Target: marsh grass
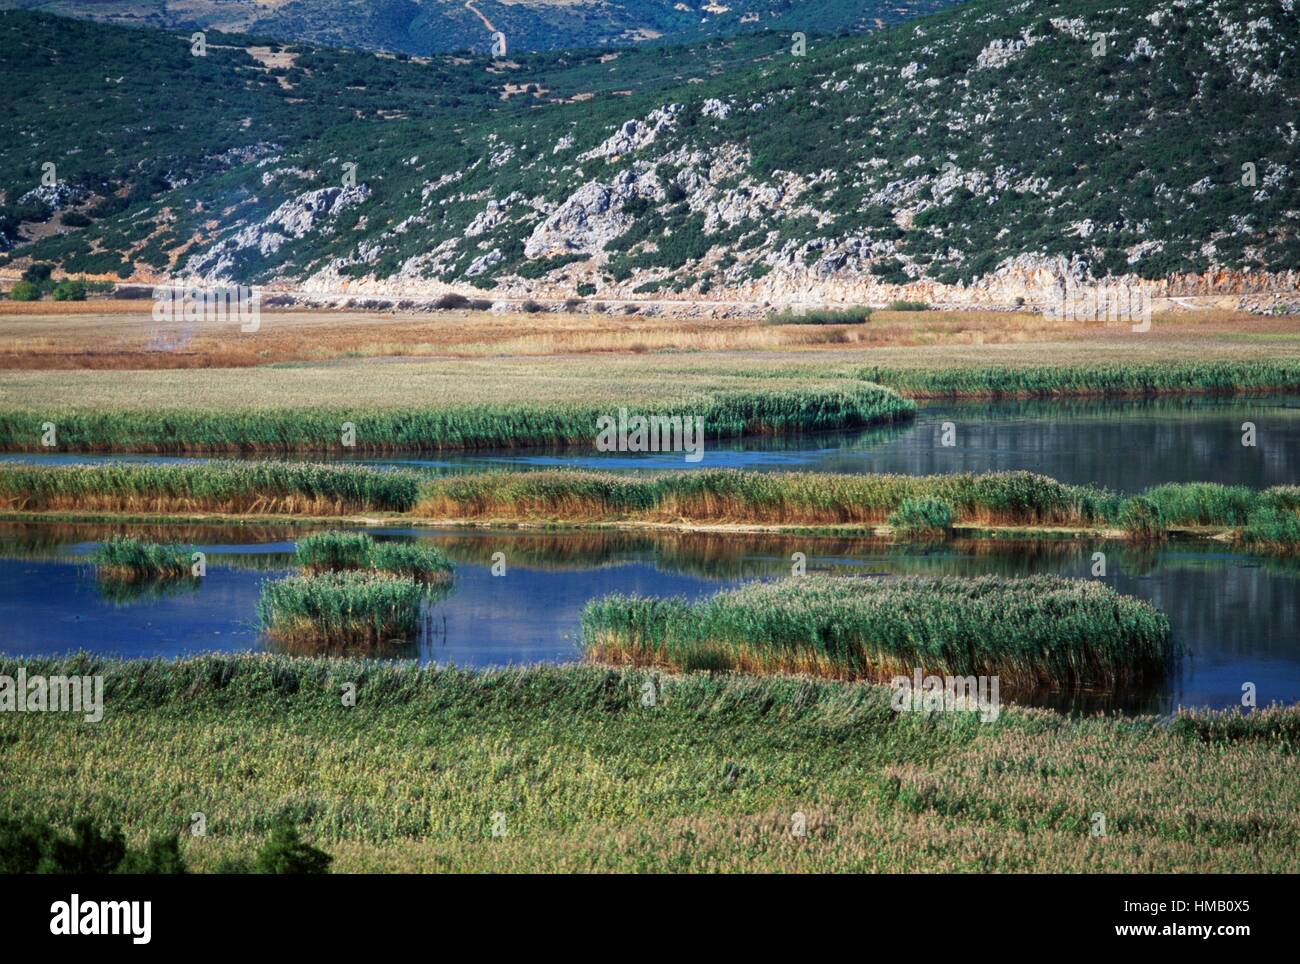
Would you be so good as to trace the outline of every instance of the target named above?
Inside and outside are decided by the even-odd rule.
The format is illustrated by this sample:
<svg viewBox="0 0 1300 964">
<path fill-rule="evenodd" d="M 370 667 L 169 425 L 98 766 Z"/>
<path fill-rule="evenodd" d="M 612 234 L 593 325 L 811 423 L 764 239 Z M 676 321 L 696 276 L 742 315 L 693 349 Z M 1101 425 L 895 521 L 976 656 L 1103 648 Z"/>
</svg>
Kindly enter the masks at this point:
<svg viewBox="0 0 1300 964">
<path fill-rule="evenodd" d="M 744 472 L 733 470 L 705 470 L 644 476 L 572 471 L 549 471 L 526 473 L 488 473 L 435 479 L 426 484 L 415 512 L 426 517 L 457 518 L 612 520 L 743 522 L 782 524 L 880 524 L 906 500 L 932 499 L 948 503 L 960 521 L 981 524 L 1091 524 L 1110 520 L 1118 513 L 1122 498 L 1103 490 L 1065 485 L 1047 477 L 1026 472 L 924 476 Z"/>
<path fill-rule="evenodd" d="M 859 377 L 918 398 L 1017 398 L 1100 395 L 1221 394 L 1255 391 L 1276 391 L 1300 387 L 1300 362 L 1254 360 L 1247 362 L 1232 361 L 1094 365 L 989 366 L 961 368 L 912 368 L 872 366 L 858 370 Z"/>
<path fill-rule="evenodd" d="M 1300 545 L 1300 516 L 1288 509 L 1266 506 L 1251 511 L 1247 524 L 1240 534 L 1241 541 L 1253 547 L 1273 551 L 1284 551 L 1293 550 Z"/>
<path fill-rule="evenodd" d="M 187 465 L 105 464 L 90 466 L 0 465 L 0 507 L 18 511 L 264 514 L 342 516 L 364 511 L 406 512 L 420 518 L 498 522 L 743 524 L 785 526 L 873 526 L 886 522 L 906 501 L 936 501 L 951 507 L 953 525 L 975 526 L 1125 528 L 1134 539 L 1159 539 L 1170 526 L 1241 528 L 1256 509 L 1273 508 L 1284 515 L 1300 512 L 1300 486 L 1278 486 L 1263 491 L 1201 483 L 1161 485 L 1133 498 L 1094 487 L 1069 485 L 1029 471 L 928 476 L 767 473 L 724 470 L 639 474 L 560 470 L 443 476 L 342 465 L 249 461 Z M 416 562 L 411 550 L 383 549 L 387 559 L 405 553 L 402 572 L 431 568 Z M 320 569 L 339 566 L 322 558 Z"/>
<path fill-rule="evenodd" d="M 217 461 L 203 464 L 170 464 L 108 463 L 72 466 L 31 466 L 19 464 L 0 467 L 0 504 L 10 509 L 40 511 L 71 509 L 122 512 L 190 512 L 336 514 L 368 510 L 407 511 L 415 504 L 418 492 L 418 477 L 410 473 L 372 469 L 360 466 L 258 461 Z"/>
<path fill-rule="evenodd" d="M 334 572 L 369 568 L 374 541 L 371 537 L 362 533 L 328 531 L 310 534 L 296 541 L 295 548 L 295 562 L 298 567 L 309 573 Z"/>
<path fill-rule="evenodd" d="M 316 575 L 300 576 L 264 583 L 258 605 L 258 617 L 263 632 L 271 639 L 287 647 L 318 652 L 348 651 L 362 649 L 378 652 L 408 644 L 418 637 L 420 608 L 425 593 L 415 581 L 392 575 L 368 572 L 331 572 Z"/>
<path fill-rule="evenodd" d="M 94 557 L 98 576 L 102 578 L 130 582 L 187 578 L 191 576 L 192 548 L 173 543 L 165 544 L 147 542 L 128 536 L 112 537 L 100 543 Z"/>
<path fill-rule="evenodd" d="M 295 563 L 309 573 L 333 572 L 368 569 L 403 576 L 424 583 L 447 581 L 452 577 L 453 565 L 437 547 L 408 542 L 378 542 L 364 533 L 328 531 L 305 536 L 296 543 Z"/>
<path fill-rule="evenodd" d="M 106 714 L 93 728 L 71 714 L 0 714 L 0 814 L 66 824 L 73 813 L 122 826 L 131 847 L 161 828 L 186 826 L 191 814 L 225 800 L 205 839 L 182 835 L 181 851 L 191 871 L 212 871 L 227 857 L 247 859 L 285 816 L 293 817 L 314 844 L 335 856 L 333 871 L 667 872 L 708 871 L 1295 872 L 1300 866 L 1300 769 L 1295 766 L 1298 709 L 1289 706 L 1269 725 L 1232 722 L 1230 714 L 1207 714 L 1193 725 L 1109 716 L 1069 716 L 1007 704 L 991 723 L 969 713 L 892 713 L 885 687 L 788 677 L 661 673 L 577 665 L 478 672 L 377 660 L 295 659 L 264 654 L 210 654 L 175 660 L 113 660 L 84 654 L 56 659 L 0 657 L 2 674 L 103 675 Z M 1091 813 L 1108 814 L 1105 847 L 1089 834 Z M 509 836 L 491 839 L 489 814 L 507 811 Z M 337 693 L 346 681 L 357 684 L 357 707 L 342 711 Z M 806 812 L 808 836 L 792 839 L 790 814 Z M 50 780 L 50 760 L 60 760 L 61 779 Z M 654 709 L 643 705 L 648 686 L 658 695 Z M 542 787 L 549 805 L 532 806 Z"/>
<path fill-rule="evenodd" d="M 59 450 L 91 452 L 200 453 L 282 453 L 340 450 L 341 426 L 349 422 L 355 426 L 355 453 L 486 448 L 592 443 L 598 418 L 611 413 L 611 407 L 552 402 L 359 412 L 326 408 L 295 408 L 221 412 L 189 409 L 167 411 L 114 410 L 37 413 L 0 410 L 0 451 L 37 451 L 40 445 L 39 425 L 50 419 L 58 425 Z M 644 414 L 703 417 L 707 436 L 725 438 L 861 427 L 907 419 L 914 414 L 915 404 L 886 388 L 859 382 L 844 382 L 835 386 L 810 385 L 800 389 L 762 389 L 703 394 L 644 408 Z"/>
<path fill-rule="evenodd" d="M 1101 583 L 1046 577 L 1007 579 L 999 577 L 879 580 L 875 579 L 809 576 L 725 591 L 701 602 L 613 595 L 589 602 L 582 616 L 583 643 L 589 661 L 659 667 L 682 671 L 702 669 L 764 674 L 791 673 L 834 678 L 884 680 L 921 668 L 925 674 L 999 676 L 1004 687 L 1110 687 L 1148 683 L 1163 678 L 1170 668 L 1173 650 L 1168 618 L 1146 602 L 1119 595 Z"/>
<path fill-rule="evenodd" d="M 1138 542 L 1161 542 L 1168 538 L 1168 531 L 1165 518 L 1160 506 L 1153 500 L 1144 496 L 1139 496 L 1126 500 L 1123 504 L 1118 521 L 1129 539 Z"/>
</svg>

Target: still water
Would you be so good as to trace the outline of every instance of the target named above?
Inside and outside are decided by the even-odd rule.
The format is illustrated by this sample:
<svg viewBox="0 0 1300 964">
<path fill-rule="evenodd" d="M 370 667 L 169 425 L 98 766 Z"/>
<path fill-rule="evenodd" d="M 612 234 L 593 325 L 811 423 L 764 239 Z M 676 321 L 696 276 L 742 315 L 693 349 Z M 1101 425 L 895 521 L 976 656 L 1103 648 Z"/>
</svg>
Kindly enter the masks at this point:
<svg viewBox="0 0 1300 964">
<path fill-rule="evenodd" d="M 922 404 L 915 420 L 902 426 L 781 438 L 710 441 L 700 462 L 687 463 L 681 454 L 602 454 L 590 446 L 561 449 L 412 454 L 383 458 L 358 456 L 347 461 L 449 472 L 468 472 L 495 469 L 521 471 L 563 467 L 604 470 L 686 470 L 706 468 L 847 473 L 895 473 L 913 475 L 1020 470 L 1035 471 L 1071 484 L 1091 484 L 1130 494 L 1161 483 L 1207 481 L 1261 488 L 1300 481 L 1300 396 L 1252 396 Z M 0 460 L 41 462 L 47 464 L 118 460 L 158 462 L 197 461 L 163 456 L 5 455 Z M 1255 426 L 1255 446 L 1242 445 L 1244 423 Z M 944 424 L 951 422 L 953 445 L 944 445 Z M 313 456 L 317 459 L 339 459 L 338 453 Z"/>
<path fill-rule="evenodd" d="M 1177 707 L 1239 706 L 1243 682 L 1257 685 L 1259 703 L 1300 701 L 1300 563 L 1257 558 L 1199 544 L 1173 544 L 1151 551 L 1135 551 L 1120 544 L 1082 541 L 957 543 L 938 547 L 900 546 L 855 539 L 696 534 L 568 533 L 369 529 L 377 538 L 422 539 L 445 550 L 458 567 L 451 593 L 429 602 L 421 641 L 399 656 L 445 665 L 482 668 L 579 660 L 579 616 L 586 601 L 611 592 L 698 598 L 749 580 L 788 576 L 792 552 L 806 553 L 809 571 L 903 575 L 1055 574 L 1086 579 L 1096 550 L 1107 553 L 1107 582 L 1120 592 L 1147 599 L 1168 613 L 1182 654 L 1171 678 L 1159 690 L 1105 694 L 1041 693 L 1030 702 L 1080 711 L 1168 712 Z M 2 523 L 0 532 L 0 651 L 19 656 L 51 655 L 79 650 L 129 657 L 173 657 L 202 652 L 263 650 L 255 619 L 260 583 L 289 573 L 296 528 L 130 526 L 138 537 L 196 545 L 208 554 L 208 575 L 195 583 L 160 592 L 117 591 L 96 579 L 89 557 L 98 541 L 124 529 L 101 525 L 36 525 Z M 504 553 L 506 573 L 493 577 L 490 560 L 495 552 Z"/>
</svg>

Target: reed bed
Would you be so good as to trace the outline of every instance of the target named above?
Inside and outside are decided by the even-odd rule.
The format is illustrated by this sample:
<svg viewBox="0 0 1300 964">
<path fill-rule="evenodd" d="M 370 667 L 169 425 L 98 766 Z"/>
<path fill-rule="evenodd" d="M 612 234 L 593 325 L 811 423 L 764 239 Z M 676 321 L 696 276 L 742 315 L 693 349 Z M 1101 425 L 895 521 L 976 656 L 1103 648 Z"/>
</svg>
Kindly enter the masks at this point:
<svg viewBox="0 0 1300 964">
<path fill-rule="evenodd" d="M 365 511 L 404 513 L 438 520 L 740 524 L 803 526 L 865 526 L 885 523 L 906 504 L 942 503 L 951 508 L 951 524 L 987 526 L 1124 528 L 1135 538 L 1158 537 L 1171 526 L 1242 529 L 1256 510 L 1273 509 L 1280 520 L 1300 512 L 1300 486 L 1280 486 L 1261 491 L 1202 483 L 1162 485 L 1130 498 L 1096 487 L 1068 485 L 1029 471 L 928 476 L 773 473 L 715 470 L 635 475 L 568 470 L 441 476 L 375 469 L 359 465 L 219 461 L 189 465 L 106 464 L 90 466 L 0 465 L 0 510 L 43 511 L 267 514 L 340 516 Z M 407 549 L 374 547 L 392 561 L 405 552 L 404 572 L 423 567 Z M 368 568 L 350 563 L 341 568 Z"/>
<path fill-rule="evenodd" d="M 613 595 L 589 602 L 582 616 L 582 632 L 587 658 L 595 662 L 659 667 L 680 671 L 707 669 L 763 674 L 790 673 L 842 679 L 885 680 L 920 669 L 927 675 L 998 676 L 1005 687 L 1112 687 L 1160 680 L 1168 671 L 1174 654 L 1168 617 L 1147 603 L 1118 594 L 1101 583 L 1046 577 L 1006 579 L 1000 577 L 881 580 L 864 578 L 807 576 L 724 591 L 702 602 Z"/>
<path fill-rule="evenodd" d="M 1300 387 L 1300 361 L 1270 361 L 1254 360 L 1247 362 L 1183 362 L 1070 366 L 987 366 L 964 368 L 912 368 L 872 366 L 858 370 L 859 377 L 918 398 L 1017 398 L 1102 395 L 1209 394 L 1288 390 Z"/>
<path fill-rule="evenodd" d="M 390 574 L 367 572 L 333 572 L 290 578 L 264 583 L 258 605 L 259 621 L 263 632 L 274 641 L 288 647 L 318 652 L 345 651 L 361 648 L 376 652 L 408 644 L 418 637 L 423 590 L 415 581 Z"/>
<path fill-rule="evenodd" d="M 128 536 L 120 536 L 103 541 L 96 550 L 95 559 L 97 573 L 101 578 L 130 582 L 187 578 L 191 576 L 191 558 L 192 548 L 172 543 L 167 544 L 151 543 Z"/>
<path fill-rule="evenodd" d="M 122 512 L 184 512 L 191 511 L 240 513 L 338 514 L 361 511 L 407 511 L 417 502 L 418 477 L 409 473 L 377 470 L 359 466 L 249 461 L 220 461 L 201 464 L 156 464 L 111 463 L 85 466 L 46 466 L 8 465 L 0 467 L 0 505 L 12 510 L 46 511 L 68 509 Z"/>
<path fill-rule="evenodd" d="M 0 451 L 39 451 L 43 421 L 57 424 L 58 451 L 90 452 L 199 453 L 284 453 L 340 450 L 345 423 L 354 426 L 355 444 L 348 451 L 375 452 L 492 448 L 528 445 L 555 445 L 593 442 L 600 416 L 617 415 L 618 406 L 552 403 L 357 412 L 344 409 L 285 408 L 247 411 L 151 410 L 70 411 L 58 413 L 0 411 Z M 847 383 L 842 387 L 813 386 L 801 389 L 732 391 L 650 406 L 632 414 L 702 417 L 708 437 L 720 438 L 861 427 L 911 418 L 916 405 L 890 389 L 863 383 Z"/>
<path fill-rule="evenodd" d="M 378 542 L 364 533 L 328 531 L 307 536 L 297 541 L 295 559 L 298 566 L 310 573 L 368 570 L 398 575 L 425 583 L 451 580 L 453 565 L 440 550 L 434 547 L 411 542 Z"/>
<path fill-rule="evenodd" d="M 1241 541 L 1255 548 L 1273 551 L 1288 551 L 1300 546 L 1300 515 L 1286 509 L 1269 506 L 1263 506 L 1251 512 L 1246 525 L 1239 535 Z"/>
<path fill-rule="evenodd" d="M 962 522 L 988 524 L 1092 524 L 1113 519 L 1118 513 L 1122 498 L 1103 490 L 1063 484 L 1044 476 L 1026 472 L 929 476 L 820 474 L 816 473 L 758 473 L 733 470 L 706 470 L 635 477 L 611 473 L 560 471 L 506 474 L 496 473 L 440 478 L 427 483 L 414 512 L 425 517 L 496 519 L 559 518 L 590 521 L 609 520 L 744 522 L 779 524 L 880 524 L 906 499 L 935 499 L 949 504 Z"/>
</svg>

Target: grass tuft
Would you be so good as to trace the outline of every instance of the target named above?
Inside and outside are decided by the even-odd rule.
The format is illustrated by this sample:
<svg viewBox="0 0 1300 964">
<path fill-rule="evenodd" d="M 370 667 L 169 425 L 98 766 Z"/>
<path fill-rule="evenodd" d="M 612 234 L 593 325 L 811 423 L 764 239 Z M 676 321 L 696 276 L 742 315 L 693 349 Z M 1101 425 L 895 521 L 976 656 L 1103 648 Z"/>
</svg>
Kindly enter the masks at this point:
<svg viewBox="0 0 1300 964">
<path fill-rule="evenodd" d="M 258 605 L 258 615 L 263 632 L 272 640 L 293 649 L 327 653 L 359 650 L 379 652 L 406 645 L 418 637 L 420 606 L 424 593 L 415 581 L 391 575 L 368 572 L 333 572 L 316 575 L 300 576 L 264 583 Z"/>
<path fill-rule="evenodd" d="M 1100 583 L 1045 577 L 1006 579 L 999 577 L 884 580 L 811 576 L 751 585 L 696 603 L 615 595 L 592 601 L 583 612 L 583 638 L 588 658 L 597 662 L 660 667 L 683 671 L 699 667 L 753 673 L 793 673 L 836 678 L 885 680 L 920 668 L 925 674 L 1000 676 L 1004 686 L 1057 688 L 1138 684 L 1164 678 L 1173 654 L 1168 618 L 1147 603 L 1118 594 Z"/>
<path fill-rule="evenodd" d="M 102 578 L 125 582 L 135 582 L 168 579 L 183 579 L 191 576 L 191 548 L 177 544 L 164 544 L 152 543 L 127 536 L 109 538 L 100 544 L 94 557 L 98 575 Z"/>
</svg>

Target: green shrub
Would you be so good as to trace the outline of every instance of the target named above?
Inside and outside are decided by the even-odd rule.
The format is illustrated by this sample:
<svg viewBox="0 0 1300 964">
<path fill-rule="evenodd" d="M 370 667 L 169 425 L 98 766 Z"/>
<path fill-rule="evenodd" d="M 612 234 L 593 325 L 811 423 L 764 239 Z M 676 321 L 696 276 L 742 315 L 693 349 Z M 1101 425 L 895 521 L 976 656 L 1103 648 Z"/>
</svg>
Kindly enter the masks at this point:
<svg viewBox="0 0 1300 964">
<path fill-rule="evenodd" d="M 290 822 L 284 821 L 274 827 L 268 840 L 259 851 L 255 859 L 252 870 L 259 874 L 327 874 L 333 857 L 303 841 L 296 826 Z"/>
<path fill-rule="evenodd" d="M 65 279 L 57 283 L 51 291 L 51 298 L 56 301 L 86 301 L 87 289 L 85 283 L 79 280 Z"/>
<path fill-rule="evenodd" d="M 896 535 L 938 536 L 945 537 L 951 533 L 954 519 L 954 511 L 951 505 L 938 499 L 928 498 L 905 498 L 886 519 Z"/>
<path fill-rule="evenodd" d="M 803 311 L 789 310 L 767 316 L 764 322 L 769 325 L 847 325 L 864 324 L 870 320 L 873 310 L 865 306 L 836 310 L 824 309 Z"/>
<path fill-rule="evenodd" d="M 37 284 L 27 281 L 19 281 L 14 284 L 9 291 L 8 296 L 10 300 L 22 302 L 28 302 L 40 300 L 41 295 L 41 290 Z"/>
<path fill-rule="evenodd" d="M 931 310 L 931 307 L 927 302 L 906 300 L 897 300 L 892 302 L 888 306 L 888 310 L 902 312 L 921 312 Z"/>
</svg>

